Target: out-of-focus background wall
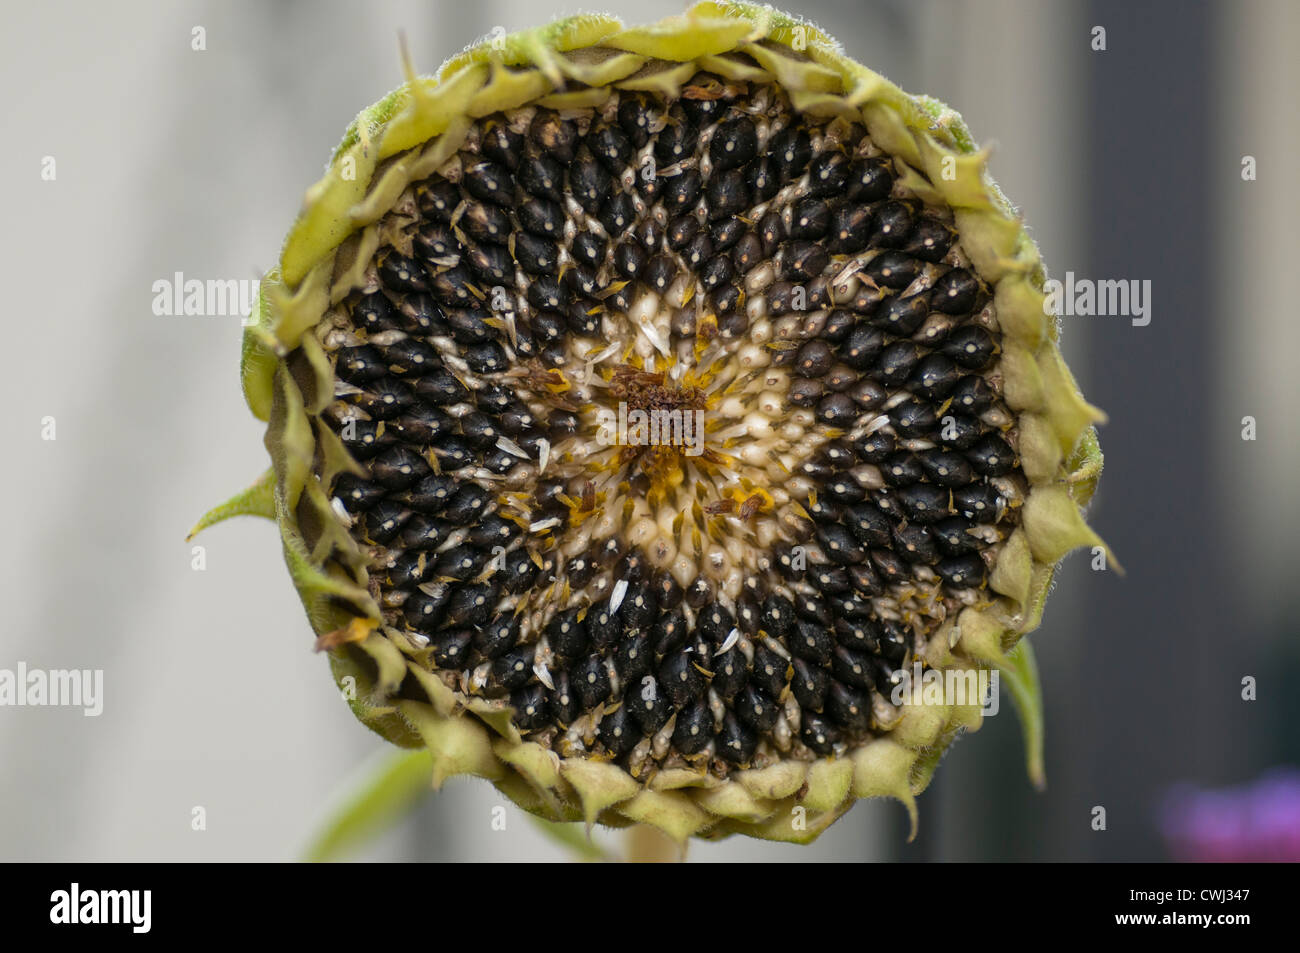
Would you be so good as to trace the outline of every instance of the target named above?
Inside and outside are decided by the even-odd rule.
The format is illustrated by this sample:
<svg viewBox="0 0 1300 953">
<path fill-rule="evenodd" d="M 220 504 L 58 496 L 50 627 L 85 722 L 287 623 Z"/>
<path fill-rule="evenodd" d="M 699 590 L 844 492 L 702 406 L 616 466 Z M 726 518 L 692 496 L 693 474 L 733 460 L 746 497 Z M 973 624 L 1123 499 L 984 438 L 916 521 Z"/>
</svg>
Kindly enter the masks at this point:
<svg viewBox="0 0 1300 953">
<path fill-rule="evenodd" d="M 9 8 L 0 48 L 5 227 L 0 246 L 8 308 L 0 498 L 7 502 L 0 665 L 104 670 L 104 714 L 94 719 L 68 709 L 0 707 L 0 860 L 293 859 L 348 780 L 384 746 L 354 722 L 316 655 L 268 522 L 230 522 L 205 534 L 202 572 L 183 536 L 199 512 L 264 469 L 260 426 L 244 411 L 236 377 L 239 319 L 155 316 L 152 285 L 159 278 L 250 278 L 273 263 L 283 233 L 352 114 L 401 81 L 396 36 L 403 29 L 421 72 L 498 26 L 513 31 L 567 10 L 533 2 L 125 2 L 56 1 Z M 1085 555 L 1068 560 L 1036 643 L 1048 700 L 1048 791 L 1035 794 L 1024 779 L 1018 726 L 1009 706 L 951 752 L 921 804 L 921 835 L 909 846 L 897 804 L 864 802 L 809 850 L 738 841 L 692 848 L 698 860 L 1007 859 L 1153 859 L 1169 856 L 1170 789 L 1251 784 L 1271 767 L 1300 760 L 1287 688 L 1300 674 L 1295 645 L 1298 436 L 1300 325 L 1292 317 L 1300 198 L 1295 169 L 1300 8 L 1286 0 L 1241 3 L 789 0 L 859 58 L 911 91 L 932 93 L 961 110 L 979 139 L 996 143 L 992 171 L 1032 224 L 1053 275 L 1152 281 L 1152 323 L 1140 328 L 1124 317 L 1065 318 L 1064 347 L 1088 397 L 1111 414 L 1102 436 L 1108 467 L 1093 517 L 1129 572 L 1093 572 Z M 489 823 L 500 796 L 484 783 L 457 782 L 358 856 L 369 859 L 562 859 L 512 806 L 504 834 Z M 664 0 L 616 0 L 602 5 L 632 23 L 680 11 Z M 1246 676 L 1258 678 L 1258 701 L 1241 700 Z M 1258 439 L 1241 439 L 1244 416 L 1256 418 Z M 1096 806 L 1107 809 L 1107 831 L 1092 829 Z M 1243 180 L 1243 157 L 1257 162 L 1257 180 Z"/>
</svg>

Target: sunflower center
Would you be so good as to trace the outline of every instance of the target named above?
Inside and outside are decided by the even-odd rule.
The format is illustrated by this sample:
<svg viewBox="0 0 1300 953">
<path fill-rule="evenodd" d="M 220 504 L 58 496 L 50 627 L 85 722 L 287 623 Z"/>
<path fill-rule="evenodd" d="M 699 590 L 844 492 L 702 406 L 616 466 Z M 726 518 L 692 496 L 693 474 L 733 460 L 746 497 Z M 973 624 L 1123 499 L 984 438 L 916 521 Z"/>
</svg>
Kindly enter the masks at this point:
<svg viewBox="0 0 1300 953">
<path fill-rule="evenodd" d="M 403 197 L 365 280 L 318 331 L 336 366 L 336 400 L 324 416 L 368 474 L 340 478 L 331 490 L 373 558 L 371 575 L 390 625 L 427 650 L 430 668 L 457 692 L 510 707 L 522 733 L 563 753 L 618 758 L 636 774 L 654 765 L 707 764 L 713 771 L 844 752 L 889 729 L 898 711 L 889 697 L 898 675 L 947 617 L 982 598 L 988 564 L 1016 523 L 1025 483 L 1017 467 L 1015 419 L 1001 401 L 997 320 L 986 288 L 967 266 L 949 210 L 925 204 L 860 126 L 798 114 L 780 89 L 699 76 L 676 98 L 613 92 L 603 106 L 558 112 L 532 106 L 476 121 L 457 156 Z"/>
</svg>

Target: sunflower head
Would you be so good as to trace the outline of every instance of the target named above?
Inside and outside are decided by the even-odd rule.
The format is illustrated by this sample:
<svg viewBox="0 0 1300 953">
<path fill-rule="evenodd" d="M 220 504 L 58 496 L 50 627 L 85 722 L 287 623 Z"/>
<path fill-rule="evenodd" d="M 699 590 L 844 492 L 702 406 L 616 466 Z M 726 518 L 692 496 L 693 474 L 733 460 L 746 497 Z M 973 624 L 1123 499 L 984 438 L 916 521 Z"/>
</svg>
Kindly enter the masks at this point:
<svg viewBox="0 0 1300 953">
<path fill-rule="evenodd" d="M 848 58 L 816 27 L 768 8 L 703 2 L 682 16 L 631 30 L 606 17 L 580 16 L 469 48 L 431 77 L 414 77 L 355 120 L 293 226 L 245 340 L 242 368 L 247 403 L 266 424 L 272 468 L 257 484 L 204 519 L 255 511 L 278 521 L 288 566 L 318 640 L 359 719 L 394 743 L 432 751 L 436 782 L 460 773 L 485 777 L 527 810 L 552 819 L 657 826 L 676 838 L 740 834 L 809 841 L 863 796 L 894 796 L 910 808 L 954 736 L 981 723 L 980 693 L 922 693 L 915 677 L 936 673 L 950 689 L 999 670 L 1031 697 L 1029 661 L 1016 643 L 1038 623 L 1055 563 L 1073 546 L 1099 544 L 1080 516 L 1101 470 L 1094 421 L 1058 351 L 1038 254 L 956 113 L 930 98 L 912 97 Z"/>
</svg>

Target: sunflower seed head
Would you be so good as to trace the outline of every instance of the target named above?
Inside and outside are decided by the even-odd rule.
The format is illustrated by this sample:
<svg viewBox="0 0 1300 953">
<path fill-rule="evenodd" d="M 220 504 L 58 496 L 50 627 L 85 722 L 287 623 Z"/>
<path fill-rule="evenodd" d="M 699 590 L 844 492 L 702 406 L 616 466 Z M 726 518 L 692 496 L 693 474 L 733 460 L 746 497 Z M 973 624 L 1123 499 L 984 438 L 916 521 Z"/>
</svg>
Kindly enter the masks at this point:
<svg viewBox="0 0 1300 953">
<path fill-rule="evenodd" d="M 367 685 L 356 711 L 385 735 L 410 744 L 413 730 L 436 751 L 437 779 L 466 770 L 491 776 L 529 808 L 552 816 L 650 818 L 676 837 L 711 828 L 800 840 L 813 836 L 858 797 L 887 794 L 909 803 L 951 737 L 980 717 L 969 703 L 926 709 L 899 693 L 910 671 L 1000 665 L 1004 648 L 1036 623 L 1053 564 L 1070 546 L 1098 542 L 1078 516 L 1099 472 L 1092 420 L 1056 350 L 1042 306 L 1041 266 L 956 115 L 927 99 L 913 100 L 844 58 L 823 33 L 769 9 L 703 3 L 688 20 L 622 33 L 612 20 L 580 16 L 449 62 L 438 86 L 417 82 L 362 116 L 287 242 L 279 273 L 269 276 L 245 352 L 245 388 L 254 411 L 268 418 L 274 474 L 224 509 L 279 513 L 291 570 L 337 671 Z M 819 818 L 811 832 L 785 831 L 774 805 L 798 792 Z M 461 727 L 453 750 L 442 724 L 472 715 L 503 737 L 492 747 L 483 727 Z M 698 792 L 661 811 L 643 798 L 684 785 Z M 508 773 L 519 772 L 544 799 L 529 800 Z"/>
</svg>

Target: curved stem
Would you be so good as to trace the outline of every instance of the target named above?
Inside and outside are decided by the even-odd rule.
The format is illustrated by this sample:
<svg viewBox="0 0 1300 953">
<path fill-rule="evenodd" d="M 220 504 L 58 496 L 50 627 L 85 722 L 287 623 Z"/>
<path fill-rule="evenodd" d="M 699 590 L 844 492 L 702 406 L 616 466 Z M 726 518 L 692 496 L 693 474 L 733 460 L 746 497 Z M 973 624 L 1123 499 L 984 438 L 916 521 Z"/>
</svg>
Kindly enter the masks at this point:
<svg viewBox="0 0 1300 953">
<path fill-rule="evenodd" d="M 1037 789 L 1043 790 L 1046 786 L 1044 751 L 1044 719 L 1041 689 L 1036 661 L 1028 639 L 1022 639 L 1015 649 L 1007 654 L 1005 660 L 997 665 L 1000 675 L 1005 678 L 1022 725 L 1026 755 L 1026 765 L 1028 776 Z"/>
</svg>

